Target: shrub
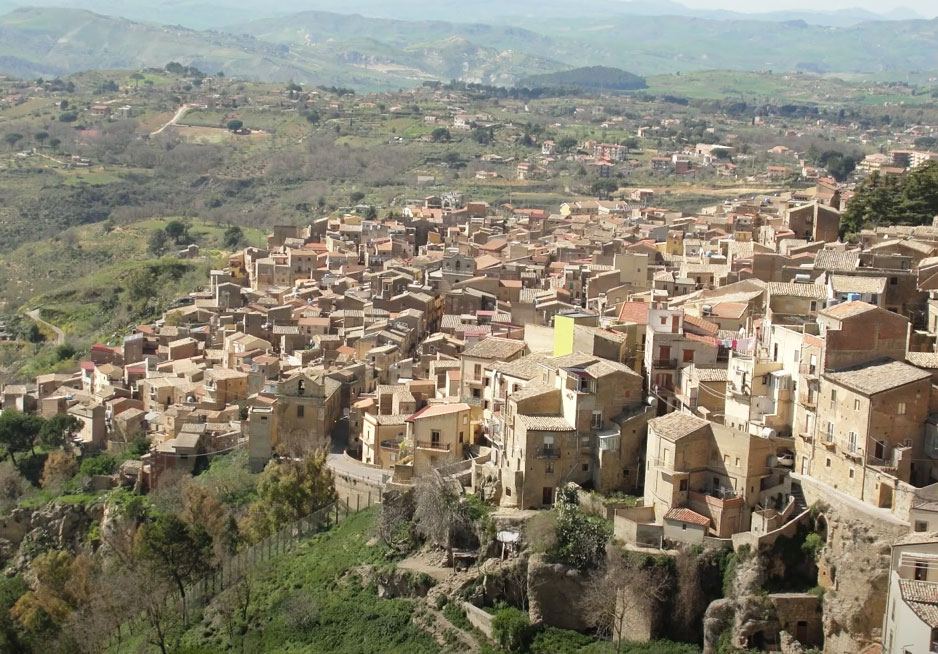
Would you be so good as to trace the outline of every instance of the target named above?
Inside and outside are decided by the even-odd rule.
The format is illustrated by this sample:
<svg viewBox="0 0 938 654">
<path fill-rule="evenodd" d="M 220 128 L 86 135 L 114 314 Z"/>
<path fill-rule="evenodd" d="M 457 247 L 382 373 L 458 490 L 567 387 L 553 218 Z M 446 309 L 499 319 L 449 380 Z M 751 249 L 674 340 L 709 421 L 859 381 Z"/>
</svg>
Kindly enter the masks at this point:
<svg viewBox="0 0 938 654">
<path fill-rule="evenodd" d="M 82 461 L 79 468 L 80 475 L 91 477 L 97 475 L 110 475 L 116 470 L 118 463 L 116 459 L 112 456 L 107 454 L 102 454 L 95 457 L 87 458 Z"/>
<path fill-rule="evenodd" d="M 512 651 L 520 651 L 523 647 L 530 634 L 530 623 L 527 615 L 516 609 L 510 607 L 499 610 L 495 615 L 492 621 L 492 627 L 493 637 L 499 645 Z"/>
</svg>

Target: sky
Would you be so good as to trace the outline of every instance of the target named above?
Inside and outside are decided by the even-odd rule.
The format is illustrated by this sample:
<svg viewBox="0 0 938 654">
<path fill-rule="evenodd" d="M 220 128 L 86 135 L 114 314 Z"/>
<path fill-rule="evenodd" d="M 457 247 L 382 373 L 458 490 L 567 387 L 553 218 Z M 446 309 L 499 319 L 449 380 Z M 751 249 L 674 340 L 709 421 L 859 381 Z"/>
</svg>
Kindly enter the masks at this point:
<svg viewBox="0 0 938 654">
<path fill-rule="evenodd" d="M 823 3 L 811 2 L 804 0 L 763 0 L 756 2 L 749 0 L 677 0 L 687 6 L 697 8 L 725 9 L 743 12 L 759 12 L 794 9 L 823 10 L 837 10 L 858 7 L 879 13 L 886 13 L 893 9 L 903 7 L 909 8 L 927 18 L 933 18 L 938 16 L 938 2 L 930 0 L 827 0 Z"/>
</svg>

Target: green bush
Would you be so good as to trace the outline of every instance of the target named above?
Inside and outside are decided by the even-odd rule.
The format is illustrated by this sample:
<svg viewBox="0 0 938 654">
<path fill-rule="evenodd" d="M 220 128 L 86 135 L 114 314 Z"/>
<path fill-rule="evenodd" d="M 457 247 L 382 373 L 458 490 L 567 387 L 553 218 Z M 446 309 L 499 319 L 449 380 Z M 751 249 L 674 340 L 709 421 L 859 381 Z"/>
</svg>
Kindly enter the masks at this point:
<svg viewBox="0 0 938 654">
<path fill-rule="evenodd" d="M 116 458 L 108 454 L 102 454 L 97 456 L 83 459 L 78 470 L 80 475 L 89 477 L 97 475 L 111 475 L 117 468 L 118 462 Z"/>
<path fill-rule="evenodd" d="M 443 609 L 443 614 L 452 625 L 466 631 L 473 629 L 472 626 L 465 614 L 465 612 L 458 604 L 450 602 Z"/>
<path fill-rule="evenodd" d="M 492 627 L 493 637 L 499 645 L 512 651 L 521 651 L 530 635 L 531 626 L 527 615 L 516 608 L 509 607 L 502 609 L 496 613 L 492 621 Z"/>
</svg>

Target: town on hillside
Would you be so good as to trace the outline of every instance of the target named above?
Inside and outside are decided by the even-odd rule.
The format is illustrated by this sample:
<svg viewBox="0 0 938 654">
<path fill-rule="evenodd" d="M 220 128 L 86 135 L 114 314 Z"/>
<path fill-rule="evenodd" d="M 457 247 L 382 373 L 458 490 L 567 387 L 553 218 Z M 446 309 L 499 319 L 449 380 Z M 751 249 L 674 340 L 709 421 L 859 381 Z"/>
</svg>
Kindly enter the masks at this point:
<svg viewBox="0 0 938 654">
<path fill-rule="evenodd" d="M 217 653 L 235 651 L 421 652 L 647 654 L 915 654 L 938 653 L 938 113 L 921 86 L 794 74 L 705 72 L 648 77 L 648 88 L 615 94 L 426 81 L 396 92 L 253 81 L 173 63 L 164 68 L 80 73 L 66 79 L 0 80 L 0 195 L 0 564 L 0 651 Z"/>
<path fill-rule="evenodd" d="M 935 594 L 938 518 L 938 225 L 862 229 L 851 242 L 840 241 L 841 209 L 848 196 L 833 180 L 820 180 L 809 201 L 796 193 L 728 199 L 691 215 L 621 200 L 569 201 L 552 212 L 479 202 L 458 192 L 429 196 L 390 219 L 349 214 L 273 229 L 264 245 L 231 253 L 224 268 L 212 270 L 202 289 L 181 297 L 154 323 L 139 325 L 119 343 L 93 345 L 76 374 L 45 374 L 26 385 L 8 384 L 1 390 L 3 411 L 74 416 L 73 445 L 83 451 L 119 451 L 144 434 L 149 451 L 94 484 L 157 490 L 167 474 L 194 469 L 221 453 L 244 449 L 257 472 L 273 458 L 313 449 L 327 452 L 340 497 L 353 504 L 440 474 L 506 514 L 525 516 L 550 508 L 568 487 L 612 499 L 604 505 L 618 541 L 639 551 L 670 552 L 684 547 L 765 550 L 810 520 L 834 553 L 817 564 L 817 584 L 831 595 L 855 593 L 880 610 L 863 629 L 837 633 L 819 610 L 821 594 L 768 594 L 772 618 L 740 633 L 741 648 L 798 640 L 806 649 L 842 639 L 839 651 L 876 644 L 888 653 L 932 651 L 938 598 Z M 837 542 L 859 523 L 889 535 L 895 545 L 871 580 L 849 569 L 855 543 Z M 884 164 L 917 167 L 925 161 L 896 152 Z M 649 637 L 661 635 L 652 619 L 631 628 Z"/>
</svg>

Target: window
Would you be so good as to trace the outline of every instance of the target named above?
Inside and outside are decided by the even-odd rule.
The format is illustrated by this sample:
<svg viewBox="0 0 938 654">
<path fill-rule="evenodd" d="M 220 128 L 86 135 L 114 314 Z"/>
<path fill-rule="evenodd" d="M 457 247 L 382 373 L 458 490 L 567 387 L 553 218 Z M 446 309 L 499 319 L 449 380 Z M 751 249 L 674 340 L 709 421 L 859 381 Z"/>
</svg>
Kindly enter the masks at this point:
<svg viewBox="0 0 938 654">
<path fill-rule="evenodd" d="M 899 402 L 898 405 L 897 410 L 897 414 L 900 415 L 905 415 L 906 411 L 906 403 L 904 402 Z"/>
<path fill-rule="evenodd" d="M 681 528 L 682 526 L 682 531 L 686 531 L 687 528 L 686 523 L 682 523 Z"/>
<path fill-rule="evenodd" d="M 693 363 L 694 359 L 694 350 L 688 349 L 684 349 L 682 356 L 682 361 L 685 363 Z"/>
<path fill-rule="evenodd" d="M 482 367 L 481 364 L 475 364 L 474 367 L 474 379 L 478 380 L 479 379 L 481 378 L 481 371 Z"/>
<path fill-rule="evenodd" d="M 810 306 L 810 311 L 812 312 L 816 312 L 817 310 L 817 302 L 815 301 L 811 301 Z"/>
<path fill-rule="evenodd" d="M 441 440 L 441 432 L 437 430 L 431 430 L 431 443 L 434 445 L 439 445 Z"/>
<path fill-rule="evenodd" d="M 859 399 L 855 399 L 854 404 L 854 409 L 855 411 L 859 411 L 860 409 L 860 403 Z"/>
<path fill-rule="evenodd" d="M 592 411 L 591 424 L 592 429 L 597 430 L 601 429 L 603 425 L 603 415 L 602 411 Z"/>
<path fill-rule="evenodd" d="M 725 455 L 727 454 L 723 455 L 723 463 L 727 465 L 729 465 L 729 461 L 730 461 L 729 455 Z"/>
<path fill-rule="evenodd" d="M 688 480 L 686 479 L 681 479 L 679 483 L 679 490 L 683 492 L 688 490 Z"/>
<path fill-rule="evenodd" d="M 890 280 L 890 285 L 897 285 L 898 283 L 898 277 L 891 277 Z"/>
<path fill-rule="evenodd" d="M 836 390 L 832 389 L 831 391 L 830 398 L 830 408 L 833 409 L 835 408 L 836 398 Z"/>
<path fill-rule="evenodd" d="M 298 418 L 302 418 L 304 417 L 304 413 L 305 407 L 302 405 L 298 405 L 296 408 L 296 417 Z"/>
<path fill-rule="evenodd" d="M 552 461 L 548 461 L 545 466 L 545 474 L 553 474 L 554 472 L 554 465 Z"/>
<path fill-rule="evenodd" d="M 925 521 L 920 521 L 916 520 L 914 524 L 914 532 L 928 532 L 928 523 Z"/>
<path fill-rule="evenodd" d="M 826 434 L 827 438 L 827 442 L 829 443 L 833 442 L 834 438 L 834 422 L 827 422 L 827 432 Z"/>
<path fill-rule="evenodd" d="M 588 472 L 590 468 L 589 467 L 589 463 L 583 463 L 582 466 L 582 471 L 584 472 Z"/>
<path fill-rule="evenodd" d="M 735 467 L 739 468 L 741 462 L 739 457 L 738 456 L 735 460 Z"/>
<path fill-rule="evenodd" d="M 855 470 L 851 468 L 849 471 L 849 477 L 850 479 L 854 479 L 855 477 Z"/>
<path fill-rule="evenodd" d="M 857 450 L 857 439 L 858 437 L 856 432 L 852 431 L 848 433 L 848 451 L 854 454 Z"/>
<path fill-rule="evenodd" d="M 826 458 L 825 467 L 830 468 L 831 466 L 831 459 L 828 457 Z"/>
</svg>

